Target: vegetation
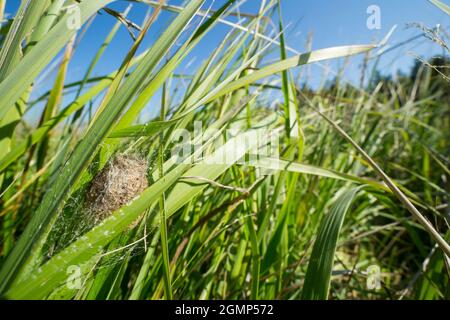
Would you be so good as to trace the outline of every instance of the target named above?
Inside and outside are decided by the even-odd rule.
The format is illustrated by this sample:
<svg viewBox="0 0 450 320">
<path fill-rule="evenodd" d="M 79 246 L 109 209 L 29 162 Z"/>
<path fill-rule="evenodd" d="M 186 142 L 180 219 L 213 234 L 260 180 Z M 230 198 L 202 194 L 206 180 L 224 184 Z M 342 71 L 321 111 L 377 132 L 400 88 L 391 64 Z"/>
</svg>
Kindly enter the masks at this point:
<svg viewBox="0 0 450 320">
<path fill-rule="evenodd" d="M 142 26 L 127 19 L 127 12 L 119 13 L 107 7 L 113 0 L 56 0 L 22 1 L 18 12 L 3 23 L 0 30 L 0 239 L 0 295 L 7 299 L 431 299 L 450 298 L 449 161 L 449 61 L 446 55 L 417 63 L 410 73 L 394 79 L 363 69 L 363 86 L 356 88 L 338 77 L 314 90 L 302 65 L 364 53 L 367 59 L 379 59 L 372 44 L 327 48 L 292 56 L 285 42 L 280 0 L 262 0 L 258 15 L 238 15 L 238 1 L 223 1 L 219 10 L 210 10 L 202 0 L 191 0 L 182 8 L 159 1 L 137 0 L 148 5 L 148 14 Z M 110 15 L 117 22 L 92 61 L 86 61 L 86 75 L 73 84 L 66 79 L 73 55 L 90 19 L 99 12 Z M 93 71 L 120 28 L 128 28 L 135 42 L 115 73 L 94 78 Z M 218 25 L 226 22 L 232 28 L 199 67 L 185 75 L 186 56 Z M 148 49 L 142 42 L 163 11 L 174 12 L 174 20 Z M 57 74 L 48 91 L 36 99 L 30 98 L 40 75 L 57 62 Z M 27 118 L 30 110 L 41 110 L 37 127 Z M 156 111 L 148 122 L 139 116 L 147 106 Z M 432 0 L 441 10 L 450 12 L 443 2 Z M 0 0 L 0 21 L 6 1 Z M 189 142 L 179 134 L 189 132 Z M 449 49 L 441 42 L 445 55 Z"/>
</svg>

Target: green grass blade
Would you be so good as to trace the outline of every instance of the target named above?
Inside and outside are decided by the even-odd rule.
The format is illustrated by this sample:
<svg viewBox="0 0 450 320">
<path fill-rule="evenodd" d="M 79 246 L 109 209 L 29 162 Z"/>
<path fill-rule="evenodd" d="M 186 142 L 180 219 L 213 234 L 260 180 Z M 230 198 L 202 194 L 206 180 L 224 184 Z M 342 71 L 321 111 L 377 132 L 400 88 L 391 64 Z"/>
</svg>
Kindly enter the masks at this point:
<svg viewBox="0 0 450 320">
<path fill-rule="evenodd" d="M 257 141 L 251 141 L 246 148 L 241 149 L 237 152 L 233 152 L 233 156 L 224 164 L 211 164 L 220 161 L 224 155 L 228 154 L 234 150 L 237 137 L 228 142 L 203 162 L 189 169 L 190 165 L 179 165 L 144 191 L 139 197 L 115 212 L 101 223 L 54 257 L 42 267 L 36 278 L 26 279 L 19 283 L 15 283 L 5 295 L 11 299 L 41 299 L 56 286 L 65 280 L 67 268 L 72 265 L 80 265 L 99 253 L 107 243 L 124 230 L 143 212 L 156 201 L 178 179 L 183 175 L 187 177 L 201 177 L 211 180 L 215 180 L 235 162 L 244 156 L 247 151 L 256 146 Z M 167 217 L 171 216 L 180 208 L 191 200 L 197 194 L 208 185 L 202 184 L 193 186 L 184 182 L 179 182 L 173 189 L 166 201 Z M 240 138 L 248 139 L 247 134 L 243 134 Z M 265 141 L 258 141 L 259 144 Z"/>
<path fill-rule="evenodd" d="M 438 243 L 440 247 L 447 256 L 450 257 L 450 245 L 440 234 L 431 223 L 414 205 L 411 201 L 385 172 L 381 168 L 339 125 L 334 121 L 328 117 L 322 112 L 314 107 L 314 106 L 308 98 L 308 105 L 313 109 L 324 119 L 346 140 L 356 149 L 377 173 L 386 184 L 392 192 L 403 204 L 408 210 L 420 223 L 428 232 L 433 239 Z"/>
<path fill-rule="evenodd" d="M 86 105 L 90 101 L 100 94 L 105 89 L 109 86 L 118 73 L 118 71 L 115 71 L 107 76 L 67 106 L 54 117 L 40 126 L 40 127 L 33 131 L 28 139 L 14 147 L 11 151 L 0 158 L 0 172 L 2 172 L 10 165 L 26 152 L 29 147 L 41 141 L 50 130 Z M 131 66 L 132 66 L 142 60 L 142 59 L 148 51 L 146 51 L 132 61 Z M 125 132 L 124 137 L 128 136 Z M 133 132 L 136 130 L 129 129 Z M 120 132 L 117 136 L 121 136 Z"/>
<path fill-rule="evenodd" d="M 42 233 L 44 227 L 58 212 L 69 193 L 71 187 L 76 181 L 94 154 L 100 143 L 108 134 L 111 130 L 112 125 L 117 119 L 122 111 L 142 85 L 143 81 L 157 65 L 184 29 L 187 24 L 203 2 L 202 0 L 197 0 L 191 2 L 166 30 L 136 68 L 132 74 L 113 97 L 108 105 L 91 126 L 85 136 L 76 147 L 68 161 L 60 171 L 52 186 L 46 193 L 38 209 L 27 226 L 14 249 L 8 257 L 0 271 L 0 278 L 4 279 L 0 285 L 0 293 L 4 291 L 11 282 L 15 275 L 20 269 L 32 247 Z M 108 1 L 96 1 L 100 4 Z M 0 93 L 2 89 L 0 84 Z"/>
<path fill-rule="evenodd" d="M 450 7 L 444 3 L 438 0 L 429 0 L 429 2 L 430 2 L 443 11 L 448 15 L 450 15 Z"/>
<path fill-rule="evenodd" d="M 1 120 L 33 82 L 40 73 L 52 60 L 64 46 L 75 34 L 77 30 L 71 26 L 70 22 L 73 18 L 68 11 L 57 25 L 50 30 L 47 35 L 36 44 L 33 48 L 5 79 L 0 84 L 0 118 Z M 93 14 L 106 5 L 114 0 L 98 0 L 96 1 L 84 1 L 79 5 L 80 19 L 81 25 Z M 34 3 L 39 3 L 42 1 L 31 1 Z"/>
<path fill-rule="evenodd" d="M 351 46 L 345 46 L 320 49 L 282 60 L 260 69 L 250 74 L 230 83 L 224 87 L 209 95 L 201 102 L 205 103 L 216 99 L 226 94 L 253 83 L 261 79 L 294 67 L 316 62 L 359 54 L 375 48 L 373 45 L 355 45 Z"/>
<path fill-rule="evenodd" d="M 323 219 L 320 225 L 318 235 L 315 241 L 308 266 L 302 293 L 302 299 L 309 300 L 323 300 L 328 298 L 331 275 L 338 237 L 346 214 L 350 206 L 361 187 L 359 187 L 344 192 L 335 202 L 330 211 Z"/>
<path fill-rule="evenodd" d="M 82 265 L 84 262 L 101 253 L 105 245 L 124 230 L 147 208 L 158 199 L 163 192 L 178 179 L 187 168 L 186 166 L 180 166 L 166 174 L 163 179 L 157 181 L 143 192 L 133 203 L 118 210 L 100 224 L 76 241 L 63 251 L 55 256 L 40 269 L 37 278 L 25 280 L 12 286 L 5 296 L 11 299 L 41 299 L 67 279 L 66 271 L 69 266 L 74 265 Z"/>
<path fill-rule="evenodd" d="M 25 38 L 35 26 L 38 21 L 39 17 L 41 17 L 49 2 L 48 0 L 44 0 L 42 1 L 22 1 L 22 2 L 16 17 L 6 38 L 0 53 L 0 82 L 4 80 L 9 75 L 21 58 L 22 52 L 22 44 Z M 15 100 L 10 103 L 14 104 Z"/>
<path fill-rule="evenodd" d="M 390 189 L 383 184 L 375 180 L 370 179 L 336 171 L 320 167 L 279 159 L 260 156 L 258 160 L 250 160 L 245 165 L 253 166 L 260 168 L 271 170 L 275 170 L 292 172 L 299 173 L 340 180 L 355 183 L 369 185 L 377 189 L 390 192 Z"/>
</svg>

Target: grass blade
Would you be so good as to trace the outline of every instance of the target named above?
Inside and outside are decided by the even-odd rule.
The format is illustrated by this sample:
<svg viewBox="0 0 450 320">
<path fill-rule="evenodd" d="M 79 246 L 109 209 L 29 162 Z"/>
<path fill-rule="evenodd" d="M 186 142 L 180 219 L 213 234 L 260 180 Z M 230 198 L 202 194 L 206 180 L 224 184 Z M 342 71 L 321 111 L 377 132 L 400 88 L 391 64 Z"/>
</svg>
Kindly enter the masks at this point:
<svg viewBox="0 0 450 320">
<path fill-rule="evenodd" d="M 111 129 L 112 125 L 117 119 L 134 94 L 141 86 L 145 79 L 161 60 L 203 2 L 199 0 L 191 2 L 186 8 L 176 19 L 138 65 L 133 73 L 119 90 L 112 98 L 109 104 L 92 125 L 84 137 L 77 146 L 51 187 L 45 195 L 39 208 L 30 221 L 15 247 L 5 262 L 0 272 L 0 276 L 3 280 L 0 286 L 0 293 L 4 292 L 25 261 L 34 243 L 36 243 L 43 231 L 44 226 L 56 216 L 62 204 L 68 195 L 71 187 L 76 181 L 92 157 L 99 144 Z M 108 1 L 95 1 L 100 5 Z M 3 85 L 0 85 L 0 93 L 2 90 Z M 91 5 L 86 8 L 96 8 Z M 93 2 L 82 2 L 85 4 Z M 34 50 L 38 49 L 37 45 Z"/>
<path fill-rule="evenodd" d="M 330 211 L 323 219 L 320 225 L 318 235 L 313 248 L 308 266 L 302 293 L 302 299 L 309 300 L 323 300 L 328 298 L 331 275 L 338 237 L 346 214 L 350 206 L 361 187 L 359 187 L 344 192 L 335 202 Z"/>
<path fill-rule="evenodd" d="M 443 11 L 448 15 L 450 16 L 450 7 L 444 3 L 438 0 L 429 0 L 430 2 Z"/>
</svg>

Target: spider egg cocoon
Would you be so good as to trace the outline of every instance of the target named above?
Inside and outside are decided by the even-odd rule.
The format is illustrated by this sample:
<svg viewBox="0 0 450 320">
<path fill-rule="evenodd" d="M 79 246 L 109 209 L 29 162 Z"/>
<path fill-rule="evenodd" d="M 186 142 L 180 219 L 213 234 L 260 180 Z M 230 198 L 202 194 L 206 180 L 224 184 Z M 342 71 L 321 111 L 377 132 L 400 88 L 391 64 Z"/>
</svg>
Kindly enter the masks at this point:
<svg viewBox="0 0 450 320">
<path fill-rule="evenodd" d="M 86 197 L 86 205 L 89 212 L 93 215 L 96 222 L 103 220 L 113 212 L 131 201 L 141 193 L 148 187 L 147 172 L 147 162 L 137 156 L 125 155 L 118 155 L 102 169 L 92 181 L 91 185 L 88 190 Z"/>
</svg>

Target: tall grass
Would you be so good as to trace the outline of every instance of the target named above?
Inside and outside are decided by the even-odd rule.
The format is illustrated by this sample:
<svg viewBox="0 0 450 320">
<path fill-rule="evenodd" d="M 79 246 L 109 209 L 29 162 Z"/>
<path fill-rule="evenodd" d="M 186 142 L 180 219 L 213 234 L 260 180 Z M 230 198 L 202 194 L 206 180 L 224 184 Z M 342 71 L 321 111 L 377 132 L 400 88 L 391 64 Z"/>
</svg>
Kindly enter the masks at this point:
<svg viewBox="0 0 450 320">
<path fill-rule="evenodd" d="M 309 78 L 304 75 L 300 83 L 294 76 L 303 65 L 370 52 L 376 44 L 352 45 L 321 49 L 291 56 L 285 39 L 280 0 L 261 1 L 258 15 L 240 15 L 237 1 L 224 1 L 218 10 L 212 10 L 204 0 L 191 0 L 182 8 L 159 1 L 136 1 L 147 5 L 150 10 L 141 26 L 127 18 L 130 7 L 122 14 L 106 7 L 114 1 L 22 1 L 16 15 L 2 25 L 0 43 L 0 184 L 1 251 L 0 294 L 7 299 L 243 299 L 411 298 L 448 299 L 448 258 L 450 254 L 448 220 L 448 92 L 445 81 L 435 69 L 421 66 L 413 76 L 396 81 L 377 78 L 373 73 L 369 89 L 356 88 L 337 79 L 332 85 L 309 90 Z M 147 162 L 149 187 L 100 222 L 93 219 L 86 196 L 93 181 L 118 154 L 143 157 Z M 70 64 L 91 18 L 99 12 L 109 14 L 115 25 L 92 60 L 86 62 L 84 78 L 74 84 L 66 81 Z M 120 67 L 109 75 L 94 77 L 93 72 L 121 27 L 137 33 Z M 221 23 L 231 29 L 199 67 L 188 74 L 179 74 L 189 55 Z M 199 122 L 204 134 L 191 137 L 194 152 L 181 163 L 171 156 L 181 131 L 195 133 Z M 164 10 L 174 13 L 173 20 L 151 46 L 145 49 L 144 40 Z M 34 101 L 36 80 L 56 60 L 59 69 L 49 89 Z M 43 103 L 37 127 L 29 125 L 25 113 Z M 380 288 L 368 288 L 370 267 L 379 267 Z M 278 141 L 276 156 L 254 153 Z M 150 121 L 141 121 L 140 115 L 148 106 L 156 112 Z M 272 134 L 254 140 L 255 128 Z M 0 19 L 5 3 L 0 0 Z M 216 162 L 225 154 L 227 162 Z M 444 10 L 445 5 L 431 1 Z M 72 26 L 79 21 L 81 29 Z"/>
</svg>

